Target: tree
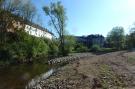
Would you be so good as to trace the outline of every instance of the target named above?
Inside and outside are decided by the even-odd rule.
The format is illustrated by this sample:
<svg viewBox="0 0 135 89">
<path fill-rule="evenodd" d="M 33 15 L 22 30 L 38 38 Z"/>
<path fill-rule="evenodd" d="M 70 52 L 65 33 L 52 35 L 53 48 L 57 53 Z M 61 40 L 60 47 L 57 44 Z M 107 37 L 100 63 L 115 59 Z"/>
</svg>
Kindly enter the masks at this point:
<svg viewBox="0 0 135 89">
<path fill-rule="evenodd" d="M 4 43 L 6 38 L 6 32 L 8 28 L 12 27 L 13 24 L 12 23 L 13 20 L 18 20 L 18 19 L 20 20 L 19 16 L 20 17 L 22 17 L 21 20 L 24 18 L 24 20 L 28 20 L 32 21 L 33 18 L 36 14 L 35 15 L 36 11 L 35 7 L 30 0 L 27 1 L 29 2 L 25 3 L 23 1 L 25 0 L 0 0 L 0 37 L 1 35 L 0 39 L 0 43 Z"/>
<path fill-rule="evenodd" d="M 135 48 L 135 26 L 130 29 L 130 33 L 127 37 L 127 42 L 128 48 Z"/>
<path fill-rule="evenodd" d="M 9 12 L 20 17 L 22 17 L 26 20 L 28 20 L 32 21 L 32 19 L 36 14 L 36 9 L 32 2 L 30 1 L 32 0 L 27 0 L 27 3 L 26 0 L 24 4 L 24 0 L 2 0 L 0 8 L 4 10 L 5 11 Z"/>
<path fill-rule="evenodd" d="M 16 14 L 20 14 L 19 13 L 22 8 L 22 4 L 23 5 L 21 0 L 3 0 L 1 6 L 2 9 L 9 12 Z"/>
<path fill-rule="evenodd" d="M 65 8 L 64 8 L 62 4 L 61 6 L 61 2 L 56 2 L 58 3 L 52 3 L 50 4 L 52 5 L 43 7 L 44 12 L 45 10 L 46 15 L 50 17 L 50 22 L 51 24 L 54 28 L 57 33 L 59 39 L 60 45 L 59 44 L 59 49 L 61 53 L 60 54 L 64 56 L 65 55 L 64 51 L 65 53 L 64 44 L 64 33 L 65 27 L 66 23 L 65 25 L 66 19 L 67 18 L 66 15 Z"/>
<path fill-rule="evenodd" d="M 123 49 L 125 45 L 125 41 L 124 28 L 122 27 L 115 27 L 108 33 L 107 37 L 107 41 L 109 46 L 113 48 L 116 48 L 118 50 Z"/>
<path fill-rule="evenodd" d="M 74 48 L 76 52 L 88 52 L 88 48 L 81 43 L 76 42 L 75 47 L 76 48 Z"/>
<path fill-rule="evenodd" d="M 96 52 L 97 52 L 101 50 L 100 45 L 94 44 L 93 46 L 92 44 L 91 51 Z"/>
<path fill-rule="evenodd" d="M 6 44 L 3 44 L 5 45 L 1 48 L 0 49 L 0 55 L 2 54 L 4 55 L 0 57 L 0 62 L 2 58 L 3 59 L 6 59 L 10 61 L 10 60 L 12 61 L 25 62 L 29 62 L 37 58 L 38 57 L 43 57 L 41 56 L 47 57 L 48 52 L 49 48 L 49 45 L 43 40 L 46 40 L 42 38 L 38 38 L 30 35 L 22 30 L 18 30 L 20 31 L 16 31 L 16 33 L 11 33 L 8 35 L 7 36 L 8 40 Z M 9 58 L 5 56 L 10 56 Z M 1 52 L 5 51 L 4 52 L 4 53 Z M 15 38 L 17 39 L 14 39 Z"/>
<path fill-rule="evenodd" d="M 30 0 L 28 2 L 23 5 L 22 12 L 22 16 L 24 19 L 32 21 L 33 18 L 36 14 L 36 8 L 35 7 Z"/>
<path fill-rule="evenodd" d="M 65 49 L 66 53 L 71 53 L 75 51 L 75 47 L 76 41 L 75 37 L 70 35 L 66 35 L 65 38 Z"/>
<path fill-rule="evenodd" d="M 0 0 L 0 9 L 1 7 L 4 0 Z"/>
</svg>

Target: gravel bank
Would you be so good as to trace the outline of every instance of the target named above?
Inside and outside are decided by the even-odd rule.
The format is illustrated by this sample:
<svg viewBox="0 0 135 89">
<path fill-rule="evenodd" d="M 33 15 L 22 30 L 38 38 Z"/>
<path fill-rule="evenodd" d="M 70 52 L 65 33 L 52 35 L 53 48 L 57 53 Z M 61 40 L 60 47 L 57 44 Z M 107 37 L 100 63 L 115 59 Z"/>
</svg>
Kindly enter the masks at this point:
<svg viewBox="0 0 135 89">
<path fill-rule="evenodd" d="M 121 51 L 119 52 L 115 52 L 106 54 L 98 55 L 93 55 L 92 57 L 86 58 L 72 62 L 69 64 L 65 66 L 59 71 L 54 74 L 54 75 L 43 81 L 39 82 L 40 88 L 38 89 L 135 89 L 135 67 L 134 62 L 135 64 L 135 59 L 133 59 L 135 53 L 131 52 Z M 130 57 L 132 54 L 132 63 Z"/>
</svg>

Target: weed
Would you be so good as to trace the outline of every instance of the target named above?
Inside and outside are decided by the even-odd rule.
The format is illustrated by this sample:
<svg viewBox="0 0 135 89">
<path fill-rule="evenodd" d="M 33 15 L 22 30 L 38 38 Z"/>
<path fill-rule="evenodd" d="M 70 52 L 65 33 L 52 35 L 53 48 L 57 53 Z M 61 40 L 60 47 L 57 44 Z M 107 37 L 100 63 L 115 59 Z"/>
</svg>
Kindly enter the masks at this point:
<svg viewBox="0 0 135 89">
<path fill-rule="evenodd" d="M 113 87 L 122 88 L 124 85 L 124 83 L 120 76 L 113 71 L 109 65 L 104 64 L 99 66 L 99 71 L 98 78 L 101 84 L 103 89 L 109 89 Z"/>
<path fill-rule="evenodd" d="M 135 61 L 135 57 L 128 57 L 128 58 L 127 62 L 130 63 L 134 63 Z"/>
</svg>

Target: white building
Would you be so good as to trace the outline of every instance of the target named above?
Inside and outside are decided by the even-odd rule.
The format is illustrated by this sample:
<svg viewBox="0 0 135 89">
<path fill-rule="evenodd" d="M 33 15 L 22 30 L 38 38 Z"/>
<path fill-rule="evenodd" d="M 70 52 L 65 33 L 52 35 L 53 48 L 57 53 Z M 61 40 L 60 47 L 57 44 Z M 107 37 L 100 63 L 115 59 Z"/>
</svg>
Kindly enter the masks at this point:
<svg viewBox="0 0 135 89">
<path fill-rule="evenodd" d="M 19 20 L 14 20 L 13 19 L 12 24 L 13 25 L 8 28 L 8 32 L 15 32 L 15 29 L 19 29 L 18 30 L 22 28 L 26 31 L 24 32 L 26 32 L 31 35 L 38 37 L 43 37 L 47 38 L 51 40 L 52 39 L 54 35 L 46 29 L 36 24 L 32 23 L 28 21 L 25 21 L 21 20 L 23 21 Z"/>
<path fill-rule="evenodd" d="M 37 25 L 30 25 L 26 24 L 25 27 L 25 29 L 24 30 L 31 35 L 38 37 L 44 37 L 50 39 L 54 38 L 53 37 L 53 34 L 45 29 Z"/>
</svg>

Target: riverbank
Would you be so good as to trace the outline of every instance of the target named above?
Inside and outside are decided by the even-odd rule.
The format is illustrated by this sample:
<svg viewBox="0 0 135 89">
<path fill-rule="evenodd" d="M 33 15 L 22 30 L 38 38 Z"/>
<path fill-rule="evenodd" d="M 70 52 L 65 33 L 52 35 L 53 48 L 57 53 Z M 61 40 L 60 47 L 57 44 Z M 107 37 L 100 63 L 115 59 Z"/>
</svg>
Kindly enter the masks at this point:
<svg viewBox="0 0 135 89">
<path fill-rule="evenodd" d="M 25 87 L 31 79 L 32 79 L 38 75 L 39 75 L 43 73 L 48 71 L 48 70 L 52 67 L 46 64 L 40 63 L 32 63 L 30 64 L 21 64 L 4 67 L 0 69 L 0 89 L 25 89 Z"/>
<path fill-rule="evenodd" d="M 47 79 L 43 81 L 40 81 L 39 84 L 41 88 L 42 89 L 123 89 L 121 88 L 128 89 L 134 89 L 135 87 L 135 65 L 134 67 L 135 61 L 135 52 L 132 52 L 121 51 L 117 52 L 114 52 L 100 55 L 96 55 L 92 54 L 93 56 L 88 58 L 80 59 L 82 60 L 77 60 L 65 66 L 59 71 Z"/>
</svg>

